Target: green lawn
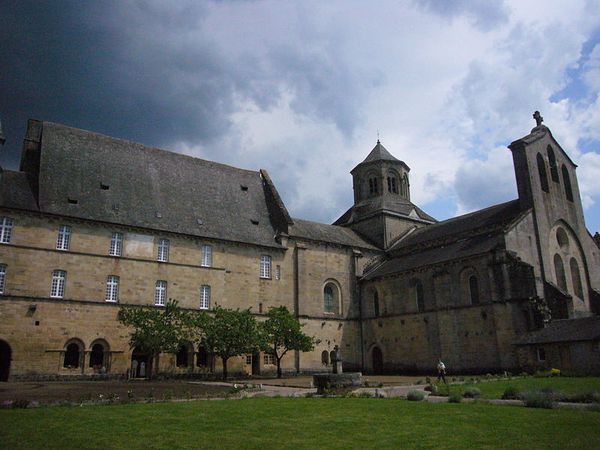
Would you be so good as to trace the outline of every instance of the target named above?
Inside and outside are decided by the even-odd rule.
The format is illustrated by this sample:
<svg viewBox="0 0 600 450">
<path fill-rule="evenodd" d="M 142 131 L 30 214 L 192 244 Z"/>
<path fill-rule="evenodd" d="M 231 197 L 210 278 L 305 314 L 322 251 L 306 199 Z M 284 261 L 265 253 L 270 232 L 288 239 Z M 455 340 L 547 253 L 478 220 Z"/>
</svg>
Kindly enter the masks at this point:
<svg viewBox="0 0 600 450">
<path fill-rule="evenodd" d="M 567 395 L 580 394 L 590 392 L 600 392 L 600 377 L 529 377 L 510 380 L 492 381 L 485 381 L 475 384 L 450 385 L 450 392 L 458 392 L 462 393 L 466 388 L 475 387 L 480 389 L 483 398 L 493 399 L 497 398 L 501 398 L 506 388 L 512 386 L 521 392 L 526 391 L 545 389 L 551 389 L 555 392 L 559 392 Z"/>
<path fill-rule="evenodd" d="M 343 398 L 260 398 L 256 399 L 166 403 L 0 410 L 0 447 L 13 449 L 56 448 L 64 449 L 99 448 L 460 448 L 575 448 L 600 448 L 600 412 L 538 409 L 480 404 L 436 404 L 395 399 Z"/>
</svg>

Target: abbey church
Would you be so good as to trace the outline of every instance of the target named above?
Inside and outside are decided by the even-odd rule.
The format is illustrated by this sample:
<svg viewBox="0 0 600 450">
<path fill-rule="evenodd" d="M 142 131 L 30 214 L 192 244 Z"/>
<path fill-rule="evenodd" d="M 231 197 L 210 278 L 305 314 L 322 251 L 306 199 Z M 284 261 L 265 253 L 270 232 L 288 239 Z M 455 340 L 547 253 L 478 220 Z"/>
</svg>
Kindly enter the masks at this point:
<svg viewBox="0 0 600 450">
<path fill-rule="evenodd" d="M 271 307 L 285 305 L 304 325 L 304 332 L 321 340 L 312 352 L 285 355 L 283 366 L 288 373 L 329 371 L 333 347 L 340 346 L 344 370 L 402 374 L 431 372 L 441 357 L 452 373 L 478 373 L 556 368 L 575 373 L 600 373 L 600 236 L 593 237 L 585 226 L 575 164 L 535 112 L 536 125 L 529 134 L 510 143 L 519 195 L 515 200 L 440 222 L 411 202 L 409 165 L 394 156 L 379 142 L 352 171 L 354 203 L 332 226 L 291 217 L 267 171 L 237 168 L 49 122 L 29 120 L 19 171 L 2 170 L 0 176 L 0 381 L 54 377 L 137 376 L 150 357 L 129 346 L 129 331 L 116 320 L 120 304 L 162 308 L 171 297 L 186 309 L 249 308 L 260 321 Z M 220 363 L 198 344 L 183 342 L 178 353 L 160 355 L 158 373 L 203 375 L 221 371 Z M 271 355 L 255 352 L 230 361 L 229 371 L 263 376 L 276 370 Z"/>
</svg>

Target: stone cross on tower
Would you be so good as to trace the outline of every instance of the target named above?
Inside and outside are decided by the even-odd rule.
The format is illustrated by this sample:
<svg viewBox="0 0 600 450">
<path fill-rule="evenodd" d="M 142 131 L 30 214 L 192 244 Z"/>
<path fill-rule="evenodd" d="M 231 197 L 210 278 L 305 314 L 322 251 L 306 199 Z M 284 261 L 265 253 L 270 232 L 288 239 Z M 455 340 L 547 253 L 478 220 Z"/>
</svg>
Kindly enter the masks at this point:
<svg viewBox="0 0 600 450">
<path fill-rule="evenodd" d="M 536 122 L 536 126 L 540 126 L 541 125 L 543 121 L 543 117 L 541 115 L 539 111 L 535 111 L 533 115 L 533 119 L 534 118 Z"/>
</svg>

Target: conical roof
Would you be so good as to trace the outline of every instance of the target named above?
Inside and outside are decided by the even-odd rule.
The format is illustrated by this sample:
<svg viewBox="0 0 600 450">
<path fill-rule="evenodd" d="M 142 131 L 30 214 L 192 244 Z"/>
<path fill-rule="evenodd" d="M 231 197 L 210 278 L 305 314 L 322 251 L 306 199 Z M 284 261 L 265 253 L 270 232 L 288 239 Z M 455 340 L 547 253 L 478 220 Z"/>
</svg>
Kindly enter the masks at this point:
<svg viewBox="0 0 600 450">
<path fill-rule="evenodd" d="M 366 163 L 376 161 L 383 160 L 400 161 L 389 153 L 387 149 L 381 144 L 378 139 L 376 145 L 362 163 Z"/>
<path fill-rule="evenodd" d="M 377 140 L 377 144 L 375 146 L 367 156 L 364 160 L 351 170 L 351 174 L 359 167 L 366 164 L 374 163 L 380 161 L 390 161 L 399 163 L 403 165 L 408 172 L 410 169 L 403 161 L 399 160 L 395 157 Z"/>
</svg>

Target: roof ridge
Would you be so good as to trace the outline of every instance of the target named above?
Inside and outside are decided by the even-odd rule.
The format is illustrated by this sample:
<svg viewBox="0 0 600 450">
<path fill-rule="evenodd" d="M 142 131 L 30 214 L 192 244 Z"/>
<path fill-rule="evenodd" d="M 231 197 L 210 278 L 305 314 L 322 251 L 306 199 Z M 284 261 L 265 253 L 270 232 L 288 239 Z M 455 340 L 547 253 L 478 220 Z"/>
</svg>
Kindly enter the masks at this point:
<svg viewBox="0 0 600 450">
<path fill-rule="evenodd" d="M 191 160 L 225 168 L 259 175 L 260 171 L 256 170 L 242 168 L 231 165 L 193 156 L 187 154 L 165 149 L 159 147 L 147 145 L 140 142 L 128 139 L 110 136 L 102 133 L 62 124 L 61 123 L 46 121 L 42 121 L 43 126 L 48 125 L 79 131 L 89 135 L 94 135 L 114 141 L 118 141 L 125 144 L 131 144 L 142 147 L 144 151 L 154 152 L 162 154 L 168 154 L 177 157 L 187 158 Z"/>
</svg>

